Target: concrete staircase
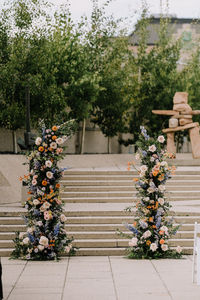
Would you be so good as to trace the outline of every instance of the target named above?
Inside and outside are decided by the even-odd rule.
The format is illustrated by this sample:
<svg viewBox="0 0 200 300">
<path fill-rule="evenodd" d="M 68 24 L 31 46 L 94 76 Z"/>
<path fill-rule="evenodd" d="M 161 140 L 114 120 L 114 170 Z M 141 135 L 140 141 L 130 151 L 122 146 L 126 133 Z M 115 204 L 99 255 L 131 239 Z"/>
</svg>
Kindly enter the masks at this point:
<svg viewBox="0 0 200 300">
<path fill-rule="evenodd" d="M 68 170 L 65 174 L 62 180 L 63 190 L 61 194 L 65 204 L 67 220 L 65 226 L 68 234 L 74 237 L 74 245 L 79 248 L 77 252 L 78 255 L 124 255 L 128 244 L 128 240 L 116 234 L 116 230 L 119 229 L 124 232 L 128 233 L 123 223 L 133 223 L 134 217 L 134 212 L 128 213 L 124 211 L 125 207 L 132 205 L 136 198 L 136 191 L 134 185 L 133 178 L 137 176 L 136 172 L 119 170 L 107 171 L 78 171 Z M 170 246 L 175 247 L 178 245 L 183 246 L 185 254 L 191 254 L 193 245 L 193 230 L 195 221 L 200 222 L 200 210 L 194 209 L 199 202 L 200 198 L 200 170 L 194 170 L 190 168 L 184 168 L 183 170 L 179 169 L 167 185 L 167 189 L 169 192 L 169 198 L 171 202 L 176 209 L 176 213 L 172 212 L 175 224 L 181 224 L 179 231 L 174 238 L 170 241 Z M 4 211 L 0 211 L 0 256 L 7 256 L 11 253 L 13 246 L 13 239 L 16 231 L 25 231 L 24 220 L 19 216 L 26 211 L 20 208 L 6 210 L 4 207 Z"/>
</svg>

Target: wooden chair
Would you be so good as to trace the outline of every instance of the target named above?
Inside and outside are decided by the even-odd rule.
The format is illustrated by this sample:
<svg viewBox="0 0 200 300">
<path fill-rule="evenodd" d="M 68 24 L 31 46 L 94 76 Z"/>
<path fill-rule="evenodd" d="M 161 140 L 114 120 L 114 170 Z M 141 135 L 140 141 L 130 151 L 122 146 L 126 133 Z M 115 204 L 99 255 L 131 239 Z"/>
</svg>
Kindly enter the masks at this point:
<svg viewBox="0 0 200 300">
<path fill-rule="evenodd" d="M 200 234 L 200 224 L 197 224 L 197 222 L 195 222 L 194 227 L 194 241 L 193 254 L 192 271 L 192 282 L 194 283 L 196 282 L 198 286 L 199 284 L 200 286 L 200 237 L 197 235 Z M 196 281 L 195 279 L 195 272 L 196 274 Z"/>
</svg>

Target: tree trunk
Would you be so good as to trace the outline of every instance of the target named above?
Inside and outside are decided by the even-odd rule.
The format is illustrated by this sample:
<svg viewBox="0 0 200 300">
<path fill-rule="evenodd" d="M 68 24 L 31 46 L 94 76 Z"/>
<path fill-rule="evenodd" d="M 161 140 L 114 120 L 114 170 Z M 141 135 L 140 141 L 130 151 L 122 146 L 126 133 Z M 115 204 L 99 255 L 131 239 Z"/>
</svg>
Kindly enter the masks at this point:
<svg viewBox="0 0 200 300">
<path fill-rule="evenodd" d="M 108 154 L 112 153 L 111 152 L 111 137 L 108 136 L 107 150 Z"/>
<path fill-rule="evenodd" d="M 12 130 L 13 142 L 13 151 L 16 155 L 18 153 L 17 150 L 17 145 L 16 132 L 15 130 Z"/>
<path fill-rule="evenodd" d="M 87 119 L 83 119 L 82 126 L 82 130 L 81 145 L 80 154 L 83 154 L 84 153 L 84 149 L 85 135 L 86 120 Z"/>
</svg>

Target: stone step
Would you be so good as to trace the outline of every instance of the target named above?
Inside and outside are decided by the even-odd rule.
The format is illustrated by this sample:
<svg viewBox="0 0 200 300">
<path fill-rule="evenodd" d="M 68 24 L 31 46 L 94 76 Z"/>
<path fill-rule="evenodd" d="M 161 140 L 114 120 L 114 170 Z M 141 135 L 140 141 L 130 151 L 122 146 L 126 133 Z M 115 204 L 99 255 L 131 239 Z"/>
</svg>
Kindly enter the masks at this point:
<svg viewBox="0 0 200 300">
<path fill-rule="evenodd" d="M 125 248 L 88 248 L 79 248 L 77 252 L 77 255 L 80 256 L 123 256 L 127 255 L 127 249 Z M 193 248 L 189 247 L 185 247 L 183 250 L 183 254 L 186 255 L 192 255 L 193 253 Z M 173 247 L 172 248 L 173 250 Z"/>
<path fill-rule="evenodd" d="M 76 255 L 79 256 L 122 256 L 127 255 L 127 248 L 79 248 L 77 251 Z M 14 250 L 11 248 L 2 248 L 4 249 L 0 249 L 0 257 L 9 257 L 11 253 Z M 185 247 L 183 250 L 183 254 L 187 255 L 191 255 L 193 252 L 193 248 L 191 247 Z M 172 248 L 173 250 L 173 247 Z M 64 254 L 63 255 L 64 257 Z"/>
<path fill-rule="evenodd" d="M 104 232 L 105 234 L 112 233 L 112 234 L 116 232 L 118 228 L 120 231 L 125 232 L 127 231 L 125 225 L 120 223 L 121 224 L 66 224 L 65 227 L 66 230 L 70 236 L 77 232 L 79 233 L 86 234 L 89 232 L 94 234 L 95 233 Z M 0 233 L 2 237 L 2 239 L 8 239 L 9 236 L 11 240 L 12 238 L 13 240 L 13 234 L 17 231 L 21 232 L 25 232 L 26 230 L 26 226 L 24 225 L 0 225 Z M 185 234 L 185 232 L 191 232 L 193 236 L 194 226 L 194 224 L 186 223 L 182 223 L 184 224 L 181 224 L 178 232 L 182 235 L 181 236 Z"/>
<path fill-rule="evenodd" d="M 71 234 L 71 232 L 94 232 L 103 232 L 101 231 L 108 232 L 112 232 L 117 230 L 118 229 L 122 231 L 123 232 L 127 230 L 124 224 L 84 224 L 70 224 L 65 226 L 66 231 L 70 234 Z M 188 223 L 184 223 L 180 225 L 179 232 L 180 231 L 194 231 L 194 223 L 192 224 Z M 175 223 L 174 226 L 179 225 Z"/>
<path fill-rule="evenodd" d="M 80 176 L 85 175 L 89 176 L 102 175 L 106 176 L 111 175 L 125 175 L 127 176 L 138 175 L 138 172 L 135 170 L 127 171 L 129 170 L 83 170 L 85 171 L 80 170 L 72 171 L 73 170 L 69 170 L 64 172 L 63 178 L 65 178 L 65 176 L 77 175 Z M 191 170 L 191 168 L 187 168 L 181 169 L 182 168 L 177 168 L 175 172 L 175 175 L 200 175 L 200 169 L 195 169 L 193 166 Z M 139 168 L 139 166 L 136 167 Z"/>
<path fill-rule="evenodd" d="M 133 182 L 133 178 L 138 178 L 138 174 L 134 173 L 136 174 L 126 175 L 97 175 L 99 176 L 93 175 L 72 175 L 66 176 L 65 174 L 62 178 L 61 183 L 64 182 L 82 181 L 86 181 L 91 183 L 97 181 L 107 181 L 105 182 L 114 181 L 126 181 Z M 190 175 L 191 174 L 181 175 L 173 175 L 171 179 L 170 178 L 170 182 L 175 181 L 180 181 L 184 180 L 189 181 L 196 181 L 200 180 L 200 172 L 199 175 L 194 175 L 196 174 Z"/>
<path fill-rule="evenodd" d="M 116 216 L 109 217 L 105 216 L 99 217 L 94 216 L 86 217 L 88 216 L 84 217 L 78 217 L 80 218 L 74 217 L 68 217 L 66 221 L 66 224 L 119 224 L 124 222 L 131 223 L 133 222 L 134 218 L 133 216 L 126 216 L 122 217 Z M 200 216 L 173 216 L 173 221 L 177 223 L 178 224 L 188 224 L 196 222 L 200 223 Z"/>
<path fill-rule="evenodd" d="M 79 198 L 74 197 L 72 198 L 62 198 L 62 200 L 66 203 L 87 203 L 85 204 L 92 203 L 97 203 L 101 204 L 106 203 L 126 203 L 126 207 L 127 206 L 131 203 L 132 203 L 132 205 L 139 200 L 135 197 L 90 197 L 92 198 L 87 197 L 83 197 Z M 170 198 L 168 194 L 168 201 L 181 201 L 188 200 L 188 196 L 185 197 L 181 196 L 175 196 L 177 197 L 170 195 Z M 200 195 L 198 196 L 190 196 L 190 200 L 195 200 L 199 201 L 200 199 Z"/>
<path fill-rule="evenodd" d="M 128 247 L 128 245 L 129 239 L 122 239 L 117 238 L 115 239 L 75 239 L 72 244 L 76 247 L 81 248 L 101 248 Z M 179 245 L 179 246 L 184 247 L 193 247 L 193 239 L 172 239 L 168 241 L 169 246 L 173 246 L 175 247 Z M 14 242 L 11 240 L 0 240 L 0 248 L 14 248 Z"/>
<path fill-rule="evenodd" d="M 134 203 L 131 202 L 124 204 L 123 205 L 115 203 L 115 205 L 111 203 L 112 204 L 106 203 L 81 203 L 78 205 L 75 203 L 71 204 L 66 207 L 69 211 L 65 211 L 64 214 L 68 217 L 89 216 L 133 216 L 135 215 L 135 211 L 130 212 L 124 211 L 125 208 L 134 205 L 132 204 Z M 22 219 L 21 215 L 25 215 L 26 211 L 25 209 L 23 212 L 19 211 L 15 211 L 15 212 L 12 211 L 4 213 L 5 212 L 0 212 L 0 220 L 4 217 L 8 218 L 13 217 L 18 217 Z M 200 216 L 200 212 L 196 211 L 180 211 L 176 212 L 170 211 L 170 215 L 185 216 Z"/>
<path fill-rule="evenodd" d="M 80 225 L 87 224 L 105 224 L 103 225 L 110 224 L 123 224 L 124 222 L 128 223 L 132 223 L 134 219 L 134 215 L 115 216 L 111 216 L 105 215 L 101 216 L 97 215 L 99 216 L 73 216 L 67 217 L 66 224 L 82 224 Z M 6 225 L 9 225 L 12 230 L 20 230 L 21 226 L 25 226 L 25 224 L 24 220 L 20 217 L 0 217 L 0 231 L 2 230 L 1 229 L 6 227 Z M 172 220 L 178 224 L 190 224 L 196 222 L 200 223 L 200 217 L 199 215 L 195 216 L 191 215 L 187 216 L 178 216 L 174 215 Z"/>
<path fill-rule="evenodd" d="M 131 180 L 97 180 L 91 181 L 87 180 L 80 180 L 68 181 L 70 180 L 61 181 L 61 183 L 64 188 L 68 188 L 79 187 L 79 188 L 84 187 L 89 187 L 87 186 L 96 187 L 100 187 L 98 186 L 106 187 L 110 187 L 110 186 L 114 187 L 118 186 L 117 187 L 121 186 L 122 187 L 134 187 L 135 185 L 135 181 L 134 183 L 133 178 L 129 179 Z M 173 186 L 182 186 L 191 185 L 195 187 L 199 185 L 200 183 L 200 177 L 199 180 L 170 180 L 169 183 L 166 184 L 167 188 L 169 187 L 169 188 Z"/>
<path fill-rule="evenodd" d="M 26 226 L 24 225 L 0 225 L 0 232 L 15 232 L 19 231 L 20 232 L 24 232 L 26 228 Z"/>
<path fill-rule="evenodd" d="M 74 240 L 73 243 L 74 246 L 80 248 L 102 248 L 117 247 L 128 247 L 128 244 L 129 240 L 127 239 L 115 239 L 117 240 L 111 239 L 106 239 L 108 240 L 102 239 L 85 239 L 83 240 Z M 173 246 L 175 247 L 179 245 L 179 246 L 184 247 L 193 247 L 193 239 L 172 239 L 174 240 L 169 240 L 169 246 Z M 1 246 L 1 241 L 0 244 Z"/>
<path fill-rule="evenodd" d="M 120 193 L 127 192 L 134 192 L 136 191 L 136 187 L 133 185 L 131 186 L 78 186 L 74 187 L 70 186 L 66 186 L 65 185 L 64 190 L 61 194 L 61 197 L 65 197 L 66 193 L 74 193 L 72 192 L 78 193 L 82 193 L 89 192 L 87 193 L 96 192 L 101 192 L 99 193 L 106 192 L 122 192 Z M 166 191 L 170 192 L 177 191 L 175 192 L 187 191 L 200 193 L 200 190 L 199 185 L 194 185 L 188 184 L 190 185 L 167 185 L 166 187 Z"/>
<path fill-rule="evenodd" d="M 18 225 L 25 224 L 24 220 L 20 217 L 0 217 L 0 224 L 3 225 L 9 225 L 7 224 L 12 225 Z"/>
<path fill-rule="evenodd" d="M 13 240 L 16 236 L 15 232 L 0 232 L 0 240 Z"/>
<path fill-rule="evenodd" d="M 89 232 L 73 231 L 75 232 L 70 232 L 70 236 L 73 236 L 74 239 L 82 240 L 87 239 L 126 239 L 126 237 L 123 237 L 119 235 L 116 231 L 106 232 Z M 193 231 L 178 231 L 175 236 L 176 239 L 193 239 L 194 235 Z M 130 235 L 131 235 L 131 232 L 129 231 L 125 231 L 124 229 L 123 233 Z"/>
<path fill-rule="evenodd" d="M 134 218 L 134 216 L 87 216 L 80 216 L 78 217 L 68 217 L 66 221 L 66 224 L 119 224 L 124 222 L 131 223 L 133 222 Z M 1 226 L 4 225 L 11 225 L 15 226 L 19 225 L 23 225 L 25 224 L 24 220 L 20 217 L 2 217 L 1 216 L 0 221 Z M 188 216 L 184 217 L 174 216 L 174 220 L 178 223 L 193 223 L 196 221 L 200 221 L 200 216 Z"/>
<path fill-rule="evenodd" d="M 125 170 L 67 170 L 66 172 L 65 170 L 63 177 L 67 176 L 76 175 L 82 176 L 83 175 L 91 176 L 100 175 L 104 176 L 115 175 L 124 175 L 129 176 L 136 175 L 138 174 L 137 170 L 129 170 L 131 171 Z"/>
<path fill-rule="evenodd" d="M 125 191 L 124 192 L 118 191 L 119 192 L 115 191 L 115 192 L 110 191 L 104 192 L 106 191 L 94 192 L 71 192 L 67 191 L 69 192 L 63 192 L 62 191 L 61 196 L 63 200 L 70 198 L 106 198 L 111 197 L 111 198 L 115 197 L 120 198 L 126 197 L 127 198 L 135 197 L 137 193 L 137 191 L 133 191 L 129 192 Z M 200 190 L 190 190 L 192 191 L 187 190 L 185 191 L 172 191 L 167 194 L 170 195 L 170 198 L 177 197 L 188 198 L 192 200 L 194 196 L 195 197 L 200 199 Z"/>
</svg>

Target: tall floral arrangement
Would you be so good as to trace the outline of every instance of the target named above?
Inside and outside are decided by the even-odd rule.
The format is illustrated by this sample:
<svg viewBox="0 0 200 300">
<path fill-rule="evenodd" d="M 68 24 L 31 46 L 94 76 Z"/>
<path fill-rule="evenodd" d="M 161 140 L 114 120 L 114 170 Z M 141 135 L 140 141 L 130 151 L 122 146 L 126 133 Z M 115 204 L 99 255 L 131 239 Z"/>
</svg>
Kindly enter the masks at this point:
<svg viewBox="0 0 200 300">
<path fill-rule="evenodd" d="M 171 175 L 174 170 L 174 167 L 169 167 L 166 158 L 173 157 L 164 150 L 165 137 L 161 135 L 157 138 L 150 138 L 147 133 L 145 128 L 141 126 L 141 134 L 138 143 L 138 150 L 136 154 L 136 159 L 141 160 L 141 167 L 138 169 L 139 177 L 135 178 L 138 201 L 136 205 L 136 216 L 133 225 L 127 224 L 128 229 L 132 232 L 133 236 L 129 243 L 129 258 L 149 258 L 180 257 L 182 249 L 178 246 L 175 250 L 171 250 L 168 243 L 169 238 L 176 233 L 178 226 L 173 226 L 173 219 L 168 216 L 169 215 L 170 205 L 165 195 L 165 184 L 168 179 L 170 179 Z"/>
<path fill-rule="evenodd" d="M 43 123 L 41 129 L 41 135 L 36 138 L 33 148 L 27 155 L 29 168 L 29 173 L 22 178 L 23 183 L 27 185 L 29 189 L 29 196 L 25 204 L 28 213 L 23 217 L 26 223 L 26 232 L 17 233 L 15 240 L 15 248 L 11 255 L 12 258 L 21 258 L 29 260 L 43 260 L 58 259 L 61 253 L 65 252 L 69 254 L 74 254 L 74 249 L 71 244 L 72 239 L 68 237 L 64 228 L 64 224 L 66 219 L 63 209 L 63 204 L 59 196 L 60 186 L 59 180 L 61 179 L 64 170 L 58 167 L 58 161 L 63 158 L 63 144 L 71 134 L 73 131 L 74 125 L 74 121 L 70 121 L 60 126 L 54 126 L 48 130 Z"/>
</svg>

